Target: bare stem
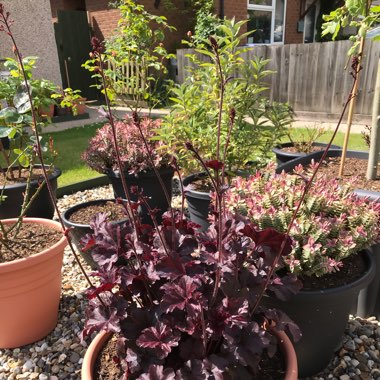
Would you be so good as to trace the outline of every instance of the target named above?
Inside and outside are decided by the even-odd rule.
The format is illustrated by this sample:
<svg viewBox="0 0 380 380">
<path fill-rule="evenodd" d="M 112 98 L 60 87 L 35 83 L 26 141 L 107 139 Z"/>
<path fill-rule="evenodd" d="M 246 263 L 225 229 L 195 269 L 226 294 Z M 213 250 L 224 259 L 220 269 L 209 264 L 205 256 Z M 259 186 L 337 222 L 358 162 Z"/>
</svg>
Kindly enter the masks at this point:
<svg viewBox="0 0 380 380">
<path fill-rule="evenodd" d="M 72 244 L 71 239 L 63 222 L 51 184 L 49 181 L 48 175 L 44 161 L 37 124 L 37 119 L 36 112 L 33 106 L 33 101 L 27 77 L 23 63 L 21 54 L 18 48 L 10 27 L 9 18 L 9 13 L 6 13 L 2 7 L 0 14 L 0 20 L 4 27 L 6 32 L 11 39 L 21 70 L 27 92 L 28 98 L 30 103 L 32 116 L 32 130 L 36 138 L 36 152 L 42 168 L 44 179 L 45 179 L 49 195 L 52 201 L 60 223 L 61 223 L 62 229 L 67 239 L 70 248 L 82 272 L 90 286 L 93 287 L 93 286 L 76 253 Z M 105 306 L 103 301 L 98 294 L 97 297 L 101 304 Z"/>
</svg>

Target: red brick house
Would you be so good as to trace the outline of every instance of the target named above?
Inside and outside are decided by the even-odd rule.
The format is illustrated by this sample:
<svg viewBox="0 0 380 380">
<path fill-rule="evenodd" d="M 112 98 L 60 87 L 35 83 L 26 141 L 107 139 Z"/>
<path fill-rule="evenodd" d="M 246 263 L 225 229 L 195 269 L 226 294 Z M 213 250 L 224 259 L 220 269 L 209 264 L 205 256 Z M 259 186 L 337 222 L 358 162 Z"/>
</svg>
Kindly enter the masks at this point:
<svg viewBox="0 0 380 380">
<path fill-rule="evenodd" d="M 51 5 L 51 12 L 54 23 L 56 40 L 63 86 L 81 89 L 83 95 L 90 99 L 96 98 L 96 94 L 90 86 L 93 82 L 89 74 L 80 66 L 88 57 L 90 49 L 90 35 L 94 34 L 101 39 L 111 36 L 117 25 L 119 18 L 119 11 L 109 6 L 109 0 L 49 0 Z M 323 0 L 215 0 L 215 12 L 221 17 L 234 18 L 238 20 L 244 20 L 248 18 L 247 29 L 257 31 L 248 39 L 247 44 L 287 44 L 304 42 L 306 26 L 314 37 L 315 22 L 318 4 Z M 171 0 L 173 7 L 168 11 L 164 0 L 137 0 L 152 14 L 163 15 L 167 17 L 169 25 L 173 25 L 177 30 L 166 35 L 165 45 L 169 52 L 173 52 L 182 47 L 181 40 L 185 38 L 188 31 L 193 29 L 195 21 L 195 12 L 190 5 L 192 0 Z"/>
<path fill-rule="evenodd" d="M 316 4 L 314 0 L 215 0 L 215 6 L 217 14 L 229 18 L 234 17 L 238 20 L 249 18 L 247 28 L 258 30 L 249 40 L 248 43 L 277 43 L 281 44 L 302 43 L 304 39 L 302 25 L 299 21 L 309 3 Z M 50 0 L 53 18 L 57 17 L 57 10 L 79 10 L 88 12 L 88 19 L 94 33 L 101 38 L 110 36 L 117 25 L 119 14 L 117 10 L 113 9 L 108 5 L 109 0 Z M 194 22 L 194 12 L 186 6 L 186 0 L 172 0 L 176 10 L 166 10 L 163 1 L 159 5 L 158 0 L 139 0 L 150 13 L 167 16 L 169 24 L 177 27 L 177 32 L 168 35 L 166 44 L 169 50 L 173 51 L 181 47 L 180 42 L 186 35 L 187 31 L 192 29 Z"/>
</svg>

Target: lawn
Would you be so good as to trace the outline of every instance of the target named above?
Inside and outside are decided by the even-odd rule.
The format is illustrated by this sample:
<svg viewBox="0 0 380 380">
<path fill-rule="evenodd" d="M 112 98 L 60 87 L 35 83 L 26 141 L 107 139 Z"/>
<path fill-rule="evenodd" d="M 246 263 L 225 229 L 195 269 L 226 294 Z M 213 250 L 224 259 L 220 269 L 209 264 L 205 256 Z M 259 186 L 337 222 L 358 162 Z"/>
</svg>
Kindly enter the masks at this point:
<svg viewBox="0 0 380 380">
<path fill-rule="evenodd" d="M 62 174 L 58 181 L 58 187 L 64 186 L 99 176 L 100 174 L 88 168 L 81 158 L 82 152 L 87 148 L 89 139 L 95 135 L 97 129 L 102 126 L 102 123 L 96 123 L 58 132 L 44 134 L 45 137 L 49 136 L 53 137 L 55 150 L 58 152 L 58 156 L 54 164 L 62 170 Z"/>
<path fill-rule="evenodd" d="M 351 133 L 350 135 L 348 147 L 351 150 L 355 150 L 368 151 L 368 147 L 365 143 L 363 138 L 361 134 L 357 134 Z M 293 128 L 292 133 L 292 137 L 294 137 L 294 140 L 297 141 L 297 137 L 302 136 L 302 135 L 307 136 L 307 132 L 306 128 Z M 345 134 L 342 132 L 338 132 L 333 142 L 334 145 L 343 146 L 343 143 Z M 329 142 L 330 139 L 333 133 L 332 131 L 328 131 L 316 140 L 319 142 Z M 288 137 L 284 137 L 283 141 L 288 141 Z"/>
<path fill-rule="evenodd" d="M 61 187 L 88 179 L 94 178 L 100 175 L 100 174 L 88 168 L 81 158 L 81 155 L 88 145 L 89 139 L 95 135 L 97 129 L 103 125 L 101 123 L 97 123 L 74 128 L 60 132 L 46 133 L 43 136 L 52 136 L 54 141 L 54 146 L 58 153 L 55 165 L 62 170 L 62 174 L 58 181 L 58 186 Z M 349 142 L 349 149 L 360 150 L 369 150 L 360 134 L 351 134 Z M 333 143 L 342 146 L 344 138 L 344 133 L 339 132 Z M 317 140 L 323 142 L 327 142 L 333 133 L 329 131 Z M 305 132 L 305 128 L 294 128 L 293 133 L 295 138 Z M 284 141 L 288 139 L 285 137 Z"/>
</svg>

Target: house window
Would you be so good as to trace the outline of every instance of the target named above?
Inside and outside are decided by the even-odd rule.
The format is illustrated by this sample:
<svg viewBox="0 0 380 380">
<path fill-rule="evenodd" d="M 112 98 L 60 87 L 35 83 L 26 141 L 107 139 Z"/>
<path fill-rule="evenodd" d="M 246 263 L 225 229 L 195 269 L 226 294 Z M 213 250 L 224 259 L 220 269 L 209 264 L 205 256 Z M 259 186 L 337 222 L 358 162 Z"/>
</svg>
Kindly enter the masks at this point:
<svg viewBox="0 0 380 380">
<path fill-rule="evenodd" d="M 249 21 L 247 26 L 249 31 L 256 31 L 248 37 L 248 44 L 257 44 L 264 43 L 262 44 L 283 43 L 284 41 L 285 11 L 286 7 L 286 0 L 248 0 L 248 17 Z"/>
</svg>

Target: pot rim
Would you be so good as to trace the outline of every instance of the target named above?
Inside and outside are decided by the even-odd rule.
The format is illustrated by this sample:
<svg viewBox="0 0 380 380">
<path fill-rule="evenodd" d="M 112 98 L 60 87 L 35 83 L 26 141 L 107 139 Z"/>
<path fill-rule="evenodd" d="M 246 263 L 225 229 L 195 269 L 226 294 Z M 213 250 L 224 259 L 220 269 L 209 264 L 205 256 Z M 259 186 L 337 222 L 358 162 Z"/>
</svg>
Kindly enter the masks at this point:
<svg viewBox="0 0 380 380">
<path fill-rule="evenodd" d="M 81 371 L 81 376 L 83 380 L 93 380 L 93 373 L 94 367 L 97 357 L 101 350 L 104 344 L 113 334 L 112 332 L 100 331 L 91 342 L 86 351 L 85 355 L 83 359 Z"/>
<path fill-rule="evenodd" d="M 323 289 L 315 290 L 307 290 L 301 289 L 297 296 L 298 297 L 308 297 L 311 295 L 319 295 L 323 294 L 330 295 L 341 292 L 343 288 L 347 290 L 352 289 L 358 288 L 358 290 L 364 288 L 366 283 L 370 283 L 373 279 L 375 275 L 376 269 L 375 261 L 372 254 L 367 248 L 355 254 L 360 255 L 365 255 L 368 266 L 367 270 L 358 278 L 352 282 L 339 286 L 332 288 Z"/>
<path fill-rule="evenodd" d="M 62 218 L 66 226 L 73 227 L 83 228 L 84 227 L 90 228 L 90 224 L 86 224 L 76 223 L 69 220 L 69 218 L 73 212 L 74 212 L 82 208 L 89 205 L 108 202 L 109 201 L 114 202 L 117 200 L 115 199 L 97 199 L 79 203 L 72 206 L 66 210 L 62 213 Z M 111 221 L 112 224 L 117 224 L 125 222 L 128 220 L 128 217 L 127 218 L 116 221 Z"/>
<path fill-rule="evenodd" d="M 54 166 L 53 170 L 49 175 L 49 177 L 48 177 L 50 181 L 55 179 L 59 177 L 61 174 L 62 173 L 60 169 L 59 168 Z M 4 187 L 4 189 L 11 189 L 22 188 L 26 186 L 26 182 L 21 182 L 23 183 L 7 184 Z M 40 180 L 33 180 L 29 183 L 31 183 L 31 185 L 37 185 L 39 181 Z M 38 164 L 33 166 L 37 168 L 42 166 Z M 44 165 L 48 167 L 50 165 Z"/>
<path fill-rule="evenodd" d="M 0 274 L 12 271 L 21 269 L 27 267 L 31 265 L 37 265 L 42 262 L 46 260 L 46 253 L 49 251 L 63 250 L 67 243 L 66 237 L 63 233 L 62 227 L 59 222 L 47 219 L 39 218 L 23 218 L 23 223 L 31 223 L 48 225 L 50 227 L 58 231 L 61 231 L 63 235 L 61 239 L 50 247 L 45 249 L 38 253 L 32 255 L 28 257 L 24 258 L 17 259 L 9 262 L 0 263 Z M 2 223 L 8 224 L 17 222 L 18 218 L 2 219 Z"/>
<path fill-rule="evenodd" d="M 286 366 L 284 380 L 294 380 L 298 378 L 298 368 L 296 352 L 290 339 L 284 331 L 277 331 L 273 329 L 270 329 L 271 334 L 275 335 L 277 339 L 277 343 L 281 352 L 284 357 Z M 83 380 L 92 380 L 95 363 L 99 354 L 105 343 L 113 334 L 113 332 L 100 331 L 90 343 L 83 359 L 81 371 L 81 376 Z"/>
<path fill-rule="evenodd" d="M 152 169 L 148 169 L 136 173 L 134 174 L 129 174 L 128 169 L 123 172 L 126 177 L 134 178 L 145 177 L 155 177 L 155 171 Z M 157 168 L 157 171 L 158 169 L 160 175 L 174 175 L 174 169 L 170 166 L 164 165 Z M 111 167 L 110 169 L 106 169 L 104 173 L 105 174 L 110 177 L 120 178 L 120 171 L 118 170 L 113 170 Z"/>
</svg>

